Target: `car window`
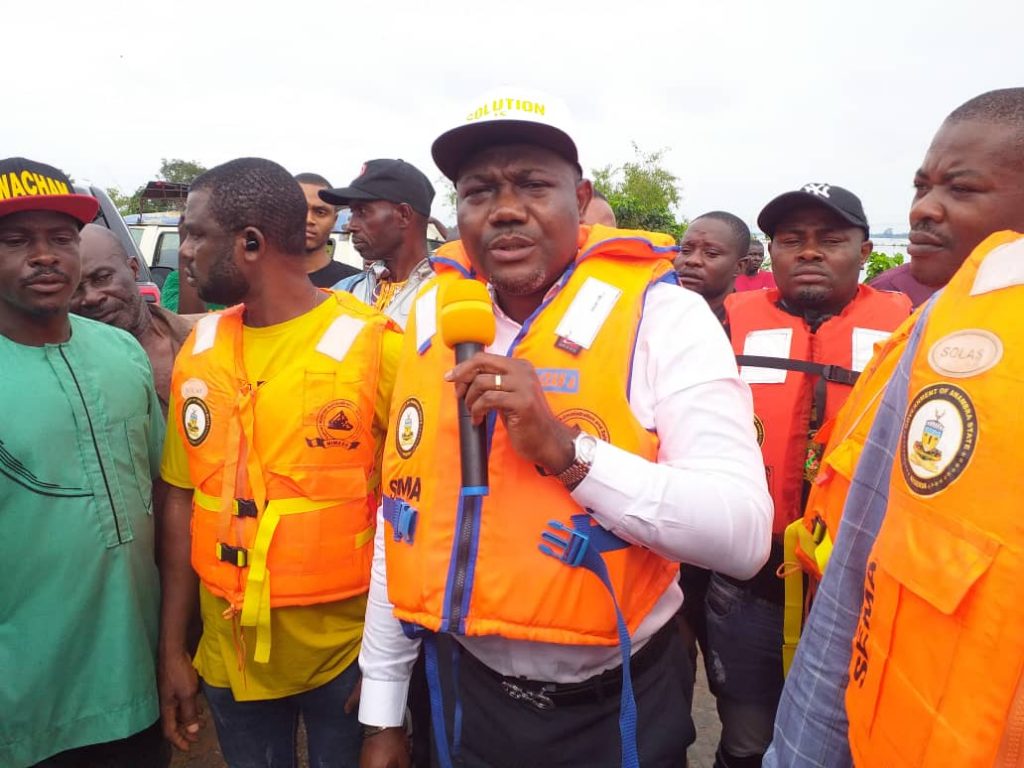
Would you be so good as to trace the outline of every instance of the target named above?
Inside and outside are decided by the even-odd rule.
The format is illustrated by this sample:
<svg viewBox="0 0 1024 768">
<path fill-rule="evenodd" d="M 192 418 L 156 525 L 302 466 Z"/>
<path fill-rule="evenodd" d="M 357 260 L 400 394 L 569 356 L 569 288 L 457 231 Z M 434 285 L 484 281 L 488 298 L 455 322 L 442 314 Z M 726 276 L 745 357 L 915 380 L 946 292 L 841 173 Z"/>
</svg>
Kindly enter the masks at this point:
<svg viewBox="0 0 1024 768">
<path fill-rule="evenodd" d="M 129 230 L 134 241 L 137 246 L 140 246 L 141 242 L 145 229 L 141 227 L 129 227 Z"/>
<path fill-rule="evenodd" d="M 176 232 L 165 232 L 160 234 L 158 241 L 153 266 L 157 265 L 176 269 L 178 265 L 178 252 L 180 243 L 179 234 Z"/>
</svg>

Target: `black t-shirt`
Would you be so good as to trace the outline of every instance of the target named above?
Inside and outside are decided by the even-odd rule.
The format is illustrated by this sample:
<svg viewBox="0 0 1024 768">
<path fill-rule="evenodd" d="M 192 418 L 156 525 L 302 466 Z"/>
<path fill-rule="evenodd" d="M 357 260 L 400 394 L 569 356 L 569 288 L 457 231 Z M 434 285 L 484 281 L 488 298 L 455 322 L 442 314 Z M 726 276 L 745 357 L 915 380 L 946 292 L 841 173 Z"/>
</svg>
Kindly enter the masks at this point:
<svg viewBox="0 0 1024 768">
<path fill-rule="evenodd" d="M 359 273 L 361 271 L 354 267 L 337 261 L 331 261 L 324 267 L 307 275 L 315 287 L 330 288 L 339 281 L 345 278 Z"/>
</svg>

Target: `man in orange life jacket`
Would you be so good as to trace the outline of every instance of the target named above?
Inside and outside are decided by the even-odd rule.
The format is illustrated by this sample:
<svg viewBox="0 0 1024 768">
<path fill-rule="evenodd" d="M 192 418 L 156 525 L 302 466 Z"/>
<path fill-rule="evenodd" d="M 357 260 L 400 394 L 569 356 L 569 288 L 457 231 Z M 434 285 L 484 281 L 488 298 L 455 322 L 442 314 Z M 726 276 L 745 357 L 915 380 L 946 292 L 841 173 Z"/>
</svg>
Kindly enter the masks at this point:
<svg viewBox="0 0 1024 768">
<path fill-rule="evenodd" d="M 385 460 L 386 497 L 382 508 L 361 663 L 364 677 L 359 717 L 365 725 L 363 768 L 408 765 L 401 726 L 409 675 L 419 642 L 402 631 L 425 635 L 439 762 L 471 766 L 682 765 L 694 732 L 689 713 L 693 674 L 672 621 L 681 601 L 676 562 L 689 561 L 748 579 L 767 555 L 770 506 L 752 428 L 749 395 L 717 323 L 700 297 L 677 286 L 670 259 L 675 251 L 669 236 L 579 224 L 592 193 L 583 179 L 563 108 L 553 97 L 507 89 L 468 110 L 470 117 L 433 144 L 434 161 L 457 186 L 460 242 L 447 244 L 434 257 L 436 276 L 420 293 L 408 326 Z M 459 366 L 436 332 L 445 291 L 469 278 L 485 282 L 494 298 L 495 342 Z M 458 452 L 456 403 L 460 396 L 489 434 L 489 492 L 462 487 L 449 458 Z M 631 684 L 620 665 L 632 648 Z"/>
<path fill-rule="evenodd" d="M 1019 315 L 1024 287 L 1024 87 L 982 93 L 954 110 L 938 130 L 914 179 L 915 194 L 910 212 L 912 271 L 921 282 L 945 287 L 887 341 L 855 388 L 849 404 L 873 404 L 840 411 L 823 468 L 844 452 L 851 470 L 836 491 L 825 495 L 824 516 L 842 523 L 830 528 L 835 542 L 787 680 L 766 765 L 805 768 L 813 766 L 1021 766 L 1024 737 L 1024 616 L 1017 595 L 1022 573 L 1020 437 L 1022 422 L 1018 398 L 1024 376 Z M 814 491 L 830 490 L 836 479 L 824 476 Z"/>
<path fill-rule="evenodd" d="M 722 735 L 715 765 L 720 768 L 758 767 L 770 741 L 775 711 L 783 684 L 782 654 L 783 582 L 775 574 L 783 559 L 781 536 L 786 524 L 800 516 L 806 485 L 813 476 L 818 456 L 812 438 L 825 419 L 836 412 L 871 355 L 874 343 L 887 337 L 910 313 L 910 302 L 900 294 L 882 293 L 858 284 L 859 270 L 871 251 L 868 224 L 860 199 L 844 188 L 818 182 L 776 197 L 759 214 L 758 225 L 771 239 L 769 249 L 778 288 L 731 294 L 726 300 L 726 321 L 741 372 L 754 394 L 756 427 L 775 508 L 772 552 L 768 562 L 754 578 L 745 582 L 721 573 L 713 574 L 706 598 L 709 683 L 716 698 L 722 724 Z"/>
<path fill-rule="evenodd" d="M 380 456 L 400 337 L 388 319 L 345 293 L 318 289 L 309 282 L 304 259 L 307 204 L 299 185 L 283 167 L 264 159 L 243 158 L 216 167 L 193 181 L 185 207 L 182 248 L 201 299 L 230 306 L 201 318 L 176 359 L 172 375 L 169 420 L 161 473 L 170 486 L 162 523 L 162 588 L 159 685 L 164 734 L 178 747 L 186 750 L 199 731 L 195 703 L 198 670 L 228 765 L 276 768 L 294 765 L 296 723 L 302 714 L 312 764 L 337 767 L 355 764 L 362 738 L 355 711 L 359 676 L 357 664 L 371 561 Z M 204 631 L 193 663 L 185 648 L 185 627 L 199 595 Z"/>
</svg>

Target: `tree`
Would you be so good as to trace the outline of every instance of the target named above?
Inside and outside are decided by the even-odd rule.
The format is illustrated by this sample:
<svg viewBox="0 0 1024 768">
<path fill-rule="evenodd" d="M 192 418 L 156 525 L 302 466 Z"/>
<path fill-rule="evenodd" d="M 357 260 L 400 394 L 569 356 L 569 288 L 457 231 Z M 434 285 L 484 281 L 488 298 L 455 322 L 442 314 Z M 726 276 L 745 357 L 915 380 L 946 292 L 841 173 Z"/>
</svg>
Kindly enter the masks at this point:
<svg viewBox="0 0 1024 768">
<path fill-rule="evenodd" d="M 188 161 L 181 159 L 172 159 L 162 158 L 159 173 L 159 178 L 165 181 L 177 183 L 189 184 L 197 177 L 208 170 L 203 166 L 195 161 Z"/>
<path fill-rule="evenodd" d="M 189 184 L 196 178 L 208 169 L 197 162 L 174 158 L 162 158 L 157 178 L 161 180 L 176 183 Z M 122 216 L 140 212 L 140 198 L 145 186 L 136 189 L 132 195 L 127 195 L 118 188 L 112 187 L 106 190 L 112 201 Z M 153 200 L 146 203 L 147 212 L 158 212 L 175 210 L 181 206 L 176 200 Z"/>
<path fill-rule="evenodd" d="M 661 165 L 666 149 L 649 152 L 643 152 L 637 144 L 632 144 L 636 159 L 619 167 L 607 166 L 592 170 L 592 178 L 595 188 L 605 196 L 614 212 L 619 226 L 625 228 L 648 230 L 670 234 L 678 241 L 685 232 L 687 223 L 679 218 L 675 210 L 680 200 L 679 179 Z"/>
<path fill-rule="evenodd" d="M 106 191 L 112 202 L 121 215 L 138 212 L 138 199 L 137 195 L 125 195 L 118 187 L 108 187 Z"/>
<path fill-rule="evenodd" d="M 891 256 L 882 252 L 873 251 L 866 263 L 866 274 L 865 281 L 869 281 L 887 270 L 904 263 L 904 254 L 900 253 L 896 253 Z"/>
<path fill-rule="evenodd" d="M 444 176 L 439 176 L 434 180 L 434 185 L 436 192 L 436 196 L 442 203 L 447 210 L 447 214 L 451 216 L 453 220 L 457 220 L 457 193 L 453 182 Z"/>
</svg>

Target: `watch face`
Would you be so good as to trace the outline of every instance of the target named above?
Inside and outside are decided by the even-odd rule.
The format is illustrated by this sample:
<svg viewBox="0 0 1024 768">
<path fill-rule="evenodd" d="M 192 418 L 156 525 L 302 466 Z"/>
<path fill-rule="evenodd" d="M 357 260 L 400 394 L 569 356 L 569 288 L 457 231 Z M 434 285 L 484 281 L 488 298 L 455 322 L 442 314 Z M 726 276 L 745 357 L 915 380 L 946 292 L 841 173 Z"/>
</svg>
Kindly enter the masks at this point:
<svg viewBox="0 0 1024 768">
<path fill-rule="evenodd" d="M 576 445 L 577 459 L 588 464 L 592 464 L 596 451 L 597 439 L 587 433 L 581 433 L 577 438 Z"/>
</svg>

